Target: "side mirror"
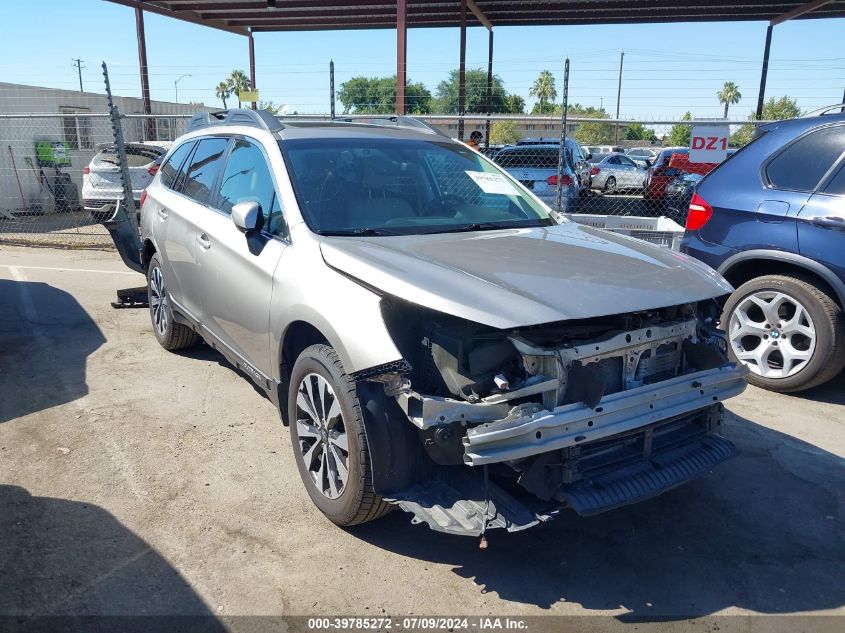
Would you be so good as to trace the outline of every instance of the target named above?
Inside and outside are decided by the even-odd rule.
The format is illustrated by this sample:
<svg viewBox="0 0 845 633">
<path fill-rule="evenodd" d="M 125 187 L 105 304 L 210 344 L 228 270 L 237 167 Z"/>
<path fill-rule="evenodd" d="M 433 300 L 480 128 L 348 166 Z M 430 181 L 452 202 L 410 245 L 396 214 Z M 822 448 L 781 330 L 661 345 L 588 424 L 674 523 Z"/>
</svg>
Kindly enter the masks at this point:
<svg viewBox="0 0 845 633">
<path fill-rule="evenodd" d="M 247 234 L 259 231 L 263 227 L 264 219 L 262 208 L 258 202 L 254 201 L 244 201 L 236 204 L 232 207 L 232 221 L 239 230 Z"/>
</svg>

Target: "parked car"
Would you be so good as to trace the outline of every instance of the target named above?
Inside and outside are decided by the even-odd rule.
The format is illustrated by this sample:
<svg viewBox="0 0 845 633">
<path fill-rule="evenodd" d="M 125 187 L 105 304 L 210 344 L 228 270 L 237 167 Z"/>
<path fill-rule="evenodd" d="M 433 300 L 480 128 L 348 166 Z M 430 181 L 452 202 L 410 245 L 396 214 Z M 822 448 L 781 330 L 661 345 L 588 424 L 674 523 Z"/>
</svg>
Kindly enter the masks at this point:
<svg viewBox="0 0 845 633">
<path fill-rule="evenodd" d="M 652 163 L 648 171 L 647 180 L 643 195 L 646 200 L 655 200 L 662 199 L 665 195 L 666 188 L 673 179 L 681 174 L 681 170 L 675 167 L 669 165 L 671 159 L 676 155 L 689 153 L 689 149 L 685 147 L 674 147 L 662 149 Z"/>
<path fill-rule="evenodd" d="M 828 114 L 768 124 L 758 129 L 756 139 L 706 176 L 698 186 L 690 204 L 682 250 L 720 271 L 736 288 L 723 310 L 722 326 L 728 331 L 731 357 L 750 368 L 749 382 L 764 388 L 784 392 L 804 390 L 829 380 L 845 366 L 845 325 L 842 320 L 845 297 L 845 114 Z"/>
<path fill-rule="evenodd" d="M 584 148 L 572 137 L 567 137 L 565 140 L 568 153 L 568 159 L 573 169 L 577 173 L 582 193 L 588 192 L 590 188 L 590 170 L 587 162 L 591 155 L 588 151 Z M 528 137 L 520 140 L 516 145 L 523 146 L 528 145 L 532 146 L 543 145 L 553 146 L 557 149 L 560 145 L 560 138 L 545 137 L 535 138 Z"/>
<path fill-rule="evenodd" d="M 545 203 L 554 208 L 556 201 L 558 178 L 559 144 L 557 145 L 520 145 L 505 147 L 494 156 L 495 162 L 530 190 Z M 580 179 L 574 166 L 570 160 L 564 167 L 561 183 L 561 212 L 567 213 L 576 212 L 581 190 Z"/>
<path fill-rule="evenodd" d="M 113 216 L 118 202 L 123 199 L 123 193 L 117 151 L 114 144 L 106 144 L 98 147 L 98 151 L 87 166 L 83 170 L 82 205 L 97 221 L 106 221 Z M 130 178 L 136 208 L 139 207 L 141 192 L 150 184 L 171 144 L 170 142 L 134 142 L 125 144 Z"/>
<path fill-rule="evenodd" d="M 599 146 L 589 146 L 585 148 L 589 153 L 594 154 L 624 153 L 625 149 L 621 146 L 607 145 L 601 145 Z"/>
<path fill-rule="evenodd" d="M 696 187 L 704 177 L 700 174 L 692 173 L 681 173 L 672 180 L 666 189 L 666 215 L 679 223 L 684 224 L 691 199 Z"/>
<path fill-rule="evenodd" d="M 592 188 L 610 192 L 633 189 L 642 190 L 645 185 L 648 174 L 646 167 L 638 165 L 631 159 L 621 153 L 615 153 L 604 156 L 601 161 L 592 165 L 591 170 Z"/>
<path fill-rule="evenodd" d="M 306 490 L 318 509 L 339 526 L 370 521 L 398 506 L 439 531 L 476 536 L 491 528 L 522 529 L 554 517 L 564 506 L 588 515 L 648 498 L 708 471 L 731 455 L 734 446 L 721 436 L 722 401 L 744 390 L 746 370 L 727 361 L 725 335 L 714 327 L 718 303 L 731 287 L 700 262 L 661 247 L 554 217 L 529 189 L 486 158 L 447 137 L 407 125 L 398 116 L 392 126 L 335 121 L 281 123 L 266 111 L 233 110 L 196 115 L 143 195 L 141 231 L 153 333 L 168 351 L 190 347 L 203 338 L 245 373 L 276 406 L 289 427 L 295 459 Z M 157 386 L 166 400 L 167 384 Z"/>
<path fill-rule="evenodd" d="M 659 152 L 659 148 L 643 147 L 635 147 L 633 148 L 627 148 L 624 153 L 630 158 L 635 160 L 641 158 L 650 161 L 656 158 Z"/>
</svg>

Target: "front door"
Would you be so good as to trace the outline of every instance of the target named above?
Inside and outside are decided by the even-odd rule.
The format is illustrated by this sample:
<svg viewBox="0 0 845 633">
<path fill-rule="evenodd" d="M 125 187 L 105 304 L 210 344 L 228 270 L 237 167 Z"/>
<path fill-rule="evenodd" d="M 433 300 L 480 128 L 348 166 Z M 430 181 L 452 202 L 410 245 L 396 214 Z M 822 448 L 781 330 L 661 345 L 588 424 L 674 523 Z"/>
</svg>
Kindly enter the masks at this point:
<svg viewBox="0 0 845 633">
<path fill-rule="evenodd" d="M 214 201 L 199 226 L 197 256 L 200 271 L 203 308 L 201 321 L 204 329 L 248 364 L 246 368 L 253 376 L 265 379 L 274 375 L 269 348 L 269 308 L 272 295 L 273 275 L 287 243 L 278 195 L 265 153 L 258 143 L 243 138 L 236 138 L 231 147 Z M 232 206 L 242 201 L 256 201 L 262 206 L 265 227 L 254 235 L 246 235 L 237 228 L 231 218 Z M 255 369 L 264 376 L 255 376 Z"/>
</svg>

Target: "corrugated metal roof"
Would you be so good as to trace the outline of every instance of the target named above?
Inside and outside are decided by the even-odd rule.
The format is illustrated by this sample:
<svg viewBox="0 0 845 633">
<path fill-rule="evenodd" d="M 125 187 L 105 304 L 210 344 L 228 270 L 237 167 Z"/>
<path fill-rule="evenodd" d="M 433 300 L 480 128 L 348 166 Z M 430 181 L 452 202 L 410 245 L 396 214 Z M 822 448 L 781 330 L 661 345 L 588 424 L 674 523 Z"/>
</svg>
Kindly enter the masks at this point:
<svg viewBox="0 0 845 633">
<path fill-rule="evenodd" d="M 536 0 L 475 0 L 475 4 L 494 26 L 606 24 L 636 23 L 771 20 L 808 4 L 807 0 L 570 0 L 558 1 Z M 180 0 L 106 0 L 189 21 L 240 33 L 270 31 L 333 30 L 396 28 L 396 0 Z M 455 27 L 460 25 L 460 4 L 459 0 L 443 1 L 407 0 L 407 27 Z M 845 0 L 837 0 L 818 7 L 797 19 L 845 17 Z M 481 23 L 472 12 L 467 11 L 468 26 L 477 26 Z"/>
</svg>

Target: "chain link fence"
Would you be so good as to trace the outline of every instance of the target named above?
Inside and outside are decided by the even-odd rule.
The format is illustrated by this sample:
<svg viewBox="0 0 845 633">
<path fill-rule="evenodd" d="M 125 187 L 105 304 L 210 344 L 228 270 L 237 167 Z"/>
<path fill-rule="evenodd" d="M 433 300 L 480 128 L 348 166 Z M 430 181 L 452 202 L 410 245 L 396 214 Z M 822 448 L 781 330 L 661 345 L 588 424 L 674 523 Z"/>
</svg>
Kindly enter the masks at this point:
<svg viewBox="0 0 845 633">
<path fill-rule="evenodd" d="M 75 114 L 0 114 L 0 243 L 75 248 L 108 248 L 112 246 L 111 238 L 100 222 L 110 217 L 122 193 L 112 128 L 107 114 L 97 113 Z M 153 176 L 172 141 L 183 134 L 189 115 L 150 116 L 140 115 L 124 115 L 122 122 L 133 189 L 137 197 Z"/>
<path fill-rule="evenodd" d="M 639 122 L 568 118 L 565 159 L 561 163 L 561 120 L 559 116 L 503 115 L 469 115 L 461 117 L 441 115 L 420 117 L 455 139 L 463 131 L 464 140 L 481 150 L 553 208 L 575 216 L 575 220 L 640 236 L 658 230 L 657 240 L 670 245 L 684 223 L 689 201 L 696 183 L 716 165 L 688 161 L 688 148 L 670 144 L 699 121 Z M 109 217 L 122 193 L 109 118 L 105 113 L 0 114 L 0 243 L 24 244 L 78 248 L 111 248 L 112 242 L 101 221 Z M 183 133 L 190 115 L 170 114 L 166 115 L 123 115 L 122 120 L 133 190 L 137 197 L 153 176 L 172 141 Z M 655 134 L 651 141 L 627 140 L 629 128 L 646 128 Z M 578 143 L 586 132 L 621 141 L 603 143 Z M 660 217 L 669 218 L 680 226 L 656 222 Z M 648 218 L 656 221 L 646 222 L 632 218 Z M 297 118 L 329 118 L 321 115 Z M 740 122 L 730 128 L 735 132 Z"/>
</svg>

